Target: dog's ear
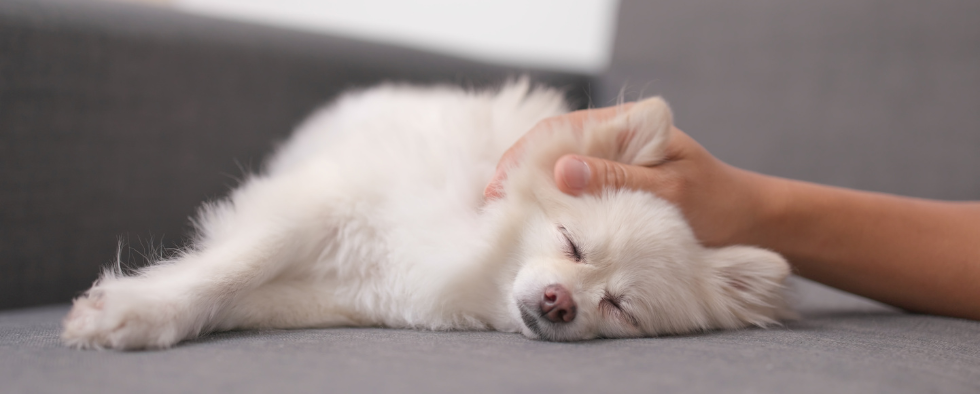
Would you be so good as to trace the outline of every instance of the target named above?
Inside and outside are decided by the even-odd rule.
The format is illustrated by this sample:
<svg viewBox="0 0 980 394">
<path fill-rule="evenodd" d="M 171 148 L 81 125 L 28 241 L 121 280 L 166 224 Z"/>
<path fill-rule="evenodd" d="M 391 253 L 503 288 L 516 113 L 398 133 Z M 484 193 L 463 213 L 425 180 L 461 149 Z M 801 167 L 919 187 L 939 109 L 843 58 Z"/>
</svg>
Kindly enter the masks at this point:
<svg viewBox="0 0 980 394">
<path fill-rule="evenodd" d="M 713 271 L 712 280 L 720 296 L 719 300 L 723 303 L 721 307 L 743 324 L 747 323 L 762 326 L 774 323 L 780 318 L 790 317 L 783 303 L 784 282 L 790 272 L 790 266 L 783 257 L 776 253 L 760 248 L 745 246 L 732 246 L 708 251 L 708 259 Z"/>
<path fill-rule="evenodd" d="M 654 97 L 635 103 L 629 110 L 602 124 L 597 124 L 588 136 L 586 154 L 593 156 L 628 164 L 646 166 L 657 164 L 663 160 L 665 148 L 672 123 L 672 113 L 667 103 L 661 97 Z"/>
</svg>

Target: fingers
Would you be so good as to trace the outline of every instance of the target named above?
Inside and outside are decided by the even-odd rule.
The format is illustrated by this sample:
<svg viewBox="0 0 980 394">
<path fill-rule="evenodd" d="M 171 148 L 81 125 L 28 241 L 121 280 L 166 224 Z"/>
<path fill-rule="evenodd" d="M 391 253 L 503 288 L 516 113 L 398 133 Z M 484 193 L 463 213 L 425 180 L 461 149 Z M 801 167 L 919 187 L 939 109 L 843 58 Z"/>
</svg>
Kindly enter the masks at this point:
<svg viewBox="0 0 980 394">
<path fill-rule="evenodd" d="M 554 170 L 554 178 L 559 189 L 569 195 L 596 194 L 607 188 L 622 188 L 655 191 L 661 180 L 656 177 L 656 170 L 645 167 L 634 166 L 596 158 L 574 155 L 565 155 L 557 161 Z"/>
<path fill-rule="evenodd" d="M 575 111 L 567 114 L 547 119 L 540 122 L 505 152 L 498 163 L 496 171 L 484 191 L 485 200 L 494 200 L 503 196 L 502 184 L 506 176 L 506 170 L 519 161 L 523 146 L 529 135 L 551 131 L 555 125 L 561 125 L 568 128 L 573 132 L 580 132 L 587 121 L 601 121 L 610 119 L 630 109 L 634 103 L 624 103 L 619 106 Z"/>
</svg>

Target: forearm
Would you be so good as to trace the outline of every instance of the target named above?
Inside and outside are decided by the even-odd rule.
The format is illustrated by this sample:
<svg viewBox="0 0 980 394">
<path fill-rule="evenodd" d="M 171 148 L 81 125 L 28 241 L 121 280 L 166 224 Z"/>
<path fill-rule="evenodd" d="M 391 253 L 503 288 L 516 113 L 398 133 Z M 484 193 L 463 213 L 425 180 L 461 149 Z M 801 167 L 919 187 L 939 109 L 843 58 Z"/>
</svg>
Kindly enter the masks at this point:
<svg viewBox="0 0 980 394">
<path fill-rule="evenodd" d="M 768 207 L 756 231 L 754 243 L 778 251 L 789 259 L 798 274 L 819 282 L 911 311 L 962 317 L 980 320 L 980 204 L 944 202 L 909 198 L 830 187 L 778 178 L 760 176 L 754 181 L 764 184 Z"/>
</svg>

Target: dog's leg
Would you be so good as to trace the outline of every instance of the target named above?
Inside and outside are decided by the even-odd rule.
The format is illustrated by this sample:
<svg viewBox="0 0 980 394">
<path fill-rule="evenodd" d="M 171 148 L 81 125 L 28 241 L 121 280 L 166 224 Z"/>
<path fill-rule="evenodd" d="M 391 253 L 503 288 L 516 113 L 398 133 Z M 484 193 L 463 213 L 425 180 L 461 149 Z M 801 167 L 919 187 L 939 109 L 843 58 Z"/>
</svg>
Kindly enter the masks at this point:
<svg viewBox="0 0 980 394">
<path fill-rule="evenodd" d="M 214 316 L 250 290 L 266 281 L 279 270 L 275 255 L 282 242 L 276 237 L 265 234 L 244 234 L 237 239 L 199 251 L 192 251 L 175 260 L 158 263 L 135 276 L 127 277 L 109 275 L 101 279 L 83 296 L 75 300 L 73 309 L 65 321 L 63 338 L 70 346 L 127 349 L 168 347 L 181 340 L 194 337 L 211 328 Z"/>
<path fill-rule="evenodd" d="M 195 337 L 216 327 L 233 328 L 215 318 L 251 292 L 305 262 L 311 264 L 317 260 L 335 232 L 324 229 L 331 220 L 316 210 L 320 205 L 308 198 L 317 191 L 293 188 L 287 179 L 261 179 L 251 181 L 235 192 L 229 201 L 216 206 L 201 215 L 201 241 L 175 259 L 158 263 L 133 276 L 106 274 L 83 296 L 75 300 L 73 309 L 64 322 L 63 338 L 67 344 L 77 347 L 131 349 L 168 347 L 182 340 Z"/>
<path fill-rule="evenodd" d="M 268 283 L 244 295 L 226 308 L 215 320 L 215 330 L 220 331 L 233 329 L 294 328 L 313 328 L 372 325 L 347 306 L 337 302 L 334 292 L 338 285 L 329 281 L 296 279 L 294 280 L 279 280 Z"/>
</svg>

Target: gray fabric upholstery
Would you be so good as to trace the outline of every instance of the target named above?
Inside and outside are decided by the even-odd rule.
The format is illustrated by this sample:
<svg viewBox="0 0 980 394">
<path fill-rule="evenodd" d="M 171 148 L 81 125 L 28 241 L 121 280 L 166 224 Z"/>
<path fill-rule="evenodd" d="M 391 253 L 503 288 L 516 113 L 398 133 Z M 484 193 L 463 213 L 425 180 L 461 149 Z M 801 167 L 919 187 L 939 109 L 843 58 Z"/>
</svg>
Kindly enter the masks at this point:
<svg viewBox="0 0 980 394">
<path fill-rule="evenodd" d="M 627 0 L 622 2 L 612 68 L 602 76 L 598 97 L 606 104 L 624 88 L 625 97 L 660 94 L 668 99 L 675 110 L 677 124 L 717 156 L 733 165 L 770 174 L 827 184 L 927 198 L 980 200 L 980 22 L 980 2 L 965 0 L 914 1 L 838 0 L 649 1 Z"/>
<path fill-rule="evenodd" d="M 9 393 L 101 392 L 179 393 L 188 392 L 287 393 L 339 392 L 498 393 L 640 393 L 663 392 L 708 393 L 922 393 L 926 392 L 973 393 L 980 391 L 980 322 L 899 313 L 875 304 L 804 283 L 803 318 L 784 327 L 710 333 L 687 336 L 623 340 L 602 340 L 579 343 L 551 343 L 528 340 L 519 335 L 490 332 L 433 332 L 381 329 L 341 329 L 230 332 L 211 335 L 165 351 L 139 352 L 75 351 L 58 344 L 59 322 L 68 309 L 64 305 L 0 313 L 0 388 Z"/>
<path fill-rule="evenodd" d="M 172 247 L 186 234 L 186 218 L 201 200 L 221 195 L 241 172 L 234 163 L 256 168 L 265 152 L 311 109 L 343 90 L 388 79 L 488 84 L 516 71 L 382 45 L 189 16 L 141 6 L 83 0 L 0 0 L 0 309 L 50 303 L 62 304 L 0 312 L 0 393 L 121 392 L 425 392 L 627 392 L 980 393 L 980 322 L 909 314 L 795 278 L 793 286 L 801 319 L 780 327 L 659 338 L 561 343 L 533 342 L 515 334 L 362 329 L 227 332 L 211 335 L 162 352 L 80 352 L 59 345 L 59 324 L 71 296 L 92 282 L 99 266 L 113 257 L 116 236 L 128 234 L 135 245 L 152 235 Z M 935 198 L 978 199 L 980 190 L 980 6 L 970 1 L 741 1 L 650 2 L 623 1 L 613 66 L 599 81 L 595 105 L 609 104 L 625 83 L 627 98 L 662 93 L 673 103 L 679 125 L 727 162 L 762 172 L 851 187 Z M 590 78 L 534 71 L 535 78 L 565 87 L 584 104 Z"/>
</svg>

